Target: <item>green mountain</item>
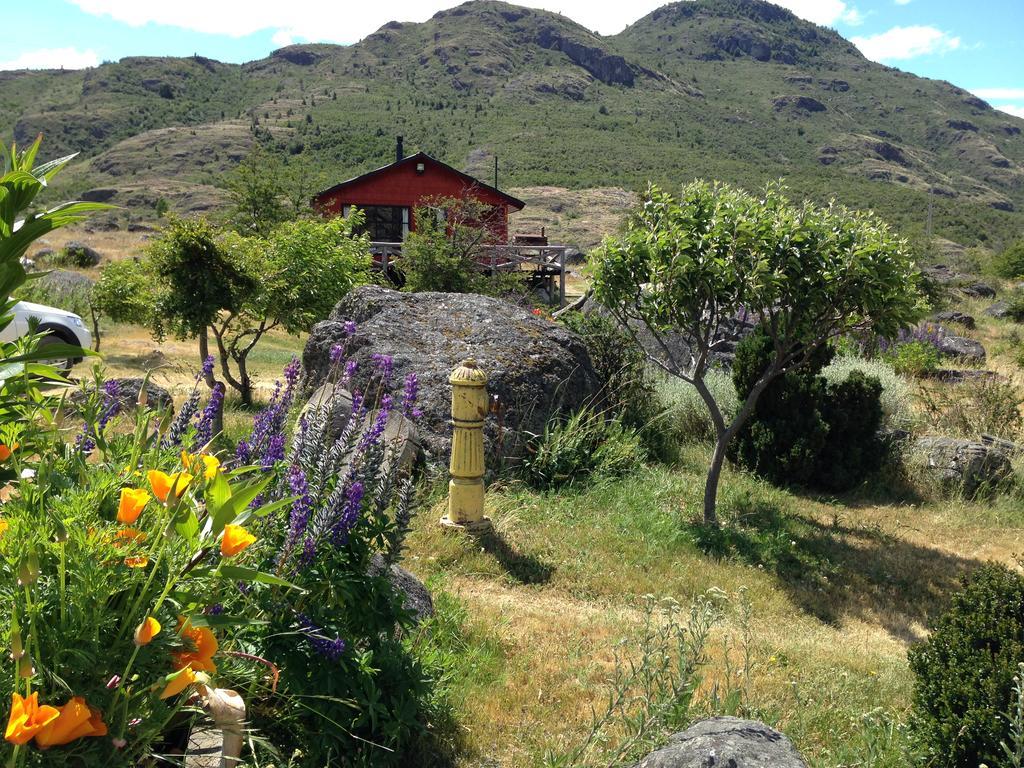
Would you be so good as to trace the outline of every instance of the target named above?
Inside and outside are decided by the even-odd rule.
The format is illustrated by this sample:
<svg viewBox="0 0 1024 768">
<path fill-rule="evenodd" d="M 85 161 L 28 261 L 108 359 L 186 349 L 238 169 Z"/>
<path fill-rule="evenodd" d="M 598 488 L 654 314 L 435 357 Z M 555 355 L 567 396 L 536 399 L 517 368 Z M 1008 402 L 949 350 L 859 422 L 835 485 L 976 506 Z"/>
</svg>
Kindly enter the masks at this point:
<svg viewBox="0 0 1024 768">
<path fill-rule="evenodd" d="M 931 207 L 935 234 L 961 243 L 998 245 L 1024 231 L 1024 120 L 1002 113 L 960 88 L 869 62 L 844 38 L 761 0 L 694 0 L 666 5 L 614 36 L 599 36 L 560 15 L 487 0 L 477 0 L 440 13 L 421 25 L 392 22 L 353 46 L 295 45 L 239 67 L 198 57 L 184 59 L 133 57 L 81 72 L 0 72 L 0 130 L 24 141 L 43 131 L 48 152 L 81 151 L 87 160 L 67 176 L 72 192 L 87 191 L 139 211 L 162 197 L 180 210 L 204 210 L 224 201 L 220 178 L 257 140 L 287 159 L 319 169 L 331 183 L 392 160 L 395 134 L 405 135 L 407 149 L 425 151 L 490 181 L 495 154 L 500 159 L 502 187 L 640 188 L 649 181 L 671 186 L 701 175 L 753 187 L 783 176 L 795 194 L 874 208 L 914 236 L 923 233 Z"/>
</svg>

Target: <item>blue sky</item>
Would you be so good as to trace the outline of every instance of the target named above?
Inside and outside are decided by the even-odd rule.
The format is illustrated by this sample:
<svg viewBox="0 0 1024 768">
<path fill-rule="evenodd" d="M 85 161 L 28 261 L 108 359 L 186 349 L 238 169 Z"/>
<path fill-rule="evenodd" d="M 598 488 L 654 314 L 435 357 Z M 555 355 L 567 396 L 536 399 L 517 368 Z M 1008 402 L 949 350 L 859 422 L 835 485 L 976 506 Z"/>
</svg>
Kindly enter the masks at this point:
<svg viewBox="0 0 1024 768">
<path fill-rule="evenodd" d="M 225 61 L 241 62 L 264 57 L 272 50 L 295 41 L 353 43 L 390 20 L 421 21 L 458 0 L 378 0 L 372 3 L 341 0 L 123 0 L 0 0 L 5 22 L 11 29 L 44 29 L 45 35 L 10 36 L 0 54 L 0 70 L 27 67 L 85 67 L 131 55 L 202 55 Z M 977 93 L 1002 110 L 1024 117 L 1024 0 L 780 0 L 779 4 L 812 21 L 832 27 L 853 40 L 869 58 L 924 76 L 948 80 Z M 590 0 L 526 0 L 523 4 L 558 11 L 603 34 L 612 34 L 665 2 L 660 0 L 607 3 Z"/>
</svg>

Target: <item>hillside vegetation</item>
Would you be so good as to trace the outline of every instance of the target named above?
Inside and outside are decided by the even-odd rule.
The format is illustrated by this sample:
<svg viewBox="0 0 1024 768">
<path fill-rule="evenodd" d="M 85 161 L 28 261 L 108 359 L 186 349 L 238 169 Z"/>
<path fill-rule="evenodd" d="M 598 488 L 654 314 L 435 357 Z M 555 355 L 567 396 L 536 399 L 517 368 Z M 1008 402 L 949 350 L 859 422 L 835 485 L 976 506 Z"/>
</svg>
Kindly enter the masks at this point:
<svg viewBox="0 0 1024 768">
<path fill-rule="evenodd" d="M 290 161 L 303 163 L 333 182 L 392 160 L 395 134 L 404 134 L 409 149 L 421 149 L 490 181 L 495 154 L 499 157 L 501 186 L 638 189 L 649 181 L 672 186 L 700 175 L 751 187 L 785 176 L 796 197 L 825 198 L 834 194 L 849 206 L 879 209 L 911 236 L 923 233 L 931 203 L 935 233 L 956 243 L 1001 246 L 1019 234 L 1024 208 L 1024 123 L 949 83 L 924 79 L 868 61 L 843 37 L 760 0 L 699 0 L 666 5 L 614 36 L 598 36 L 561 15 L 482 0 L 439 13 L 423 24 L 391 22 L 356 45 L 293 45 L 241 66 L 201 58 L 132 57 L 84 71 L 0 73 L 0 130 L 23 141 L 43 131 L 51 151 L 82 151 L 86 157 L 60 190 L 108 198 L 142 219 L 161 197 L 180 211 L 203 211 L 223 203 L 220 176 L 259 141 Z"/>
</svg>

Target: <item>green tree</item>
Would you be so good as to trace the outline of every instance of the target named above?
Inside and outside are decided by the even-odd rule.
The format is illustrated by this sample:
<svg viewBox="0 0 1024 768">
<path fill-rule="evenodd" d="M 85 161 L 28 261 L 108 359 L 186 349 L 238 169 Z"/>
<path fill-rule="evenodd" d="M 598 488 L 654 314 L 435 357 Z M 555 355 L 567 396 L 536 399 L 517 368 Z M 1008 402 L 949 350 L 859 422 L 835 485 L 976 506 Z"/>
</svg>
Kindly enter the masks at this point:
<svg viewBox="0 0 1024 768">
<path fill-rule="evenodd" d="M 494 208 L 472 197 L 437 197 L 426 201 L 415 209 L 416 231 L 409 233 L 403 245 L 399 265 L 405 278 L 404 290 L 414 292 L 433 291 L 495 295 L 512 291 L 521 285 L 521 277 L 516 273 L 489 268 L 491 264 L 504 262 L 499 245 L 495 247 L 496 240 L 493 217 L 498 214 Z"/>
<path fill-rule="evenodd" d="M 357 283 L 367 279 L 370 263 L 367 239 L 352 235 L 352 228 L 359 225 L 359 218 L 301 221 L 282 223 L 266 237 L 245 237 L 233 232 L 222 232 L 206 220 L 173 219 L 140 260 L 115 263 L 105 268 L 96 289 L 103 312 L 115 320 L 145 325 L 158 340 L 169 334 L 181 339 L 197 338 L 201 360 L 209 354 L 209 335 L 214 337 L 223 378 L 238 392 L 244 404 L 252 403 L 252 383 L 248 368 L 248 356 L 267 332 L 279 327 L 292 334 L 306 331 Z"/>
<path fill-rule="evenodd" d="M 222 241 L 229 260 L 241 265 L 256 287 L 244 294 L 238 308 L 221 313 L 210 326 L 217 345 L 222 373 L 229 384 L 238 391 L 244 403 L 251 403 L 252 386 L 247 364 L 249 354 L 266 333 L 279 327 L 292 334 L 309 331 L 314 323 L 328 315 L 335 305 L 352 287 L 368 280 L 371 263 L 368 237 L 354 235 L 353 228 L 362 223 L 357 215 L 346 218 L 337 217 L 329 220 L 303 219 L 281 224 L 265 238 L 247 238 L 229 235 Z"/>
<path fill-rule="evenodd" d="M 771 185 L 758 197 L 726 185 L 698 181 L 685 186 L 677 197 L 651 186 L 619 236 L 607 239 L 592 261 L 595 295 L 635 337 L 639 327 L 654 340 L 647 347 L 650 359 L 668 373 L 692 384 L 706 405 L 715 428 L 716 441 L 706 481 L 703 508 L 707 523 L 717 524 L 716 503 L 719 480 L 729 443 L 749 418 L 763 390 L 780 375 L 806 364 L 821 346 L 839 335 L 870 328 L 887 337 L 920 316 L 924 305 L 917 288 L 919 277 L 906 244 L 874 215 L 854 212 L 836 205 L 791 204 L 780 185 Z M 732 420 L 727 420 L 705 380 L 714 353 L 729 343 L 722 332 L 743 312 L 762 321 L 774 352 L 766 369 L 760 372 Z M 689 349 L 684 356 L 668 336 L 681 333 Z"/>
<path fill-rule="evenodd" d="M 242 235 L 266 235 L 276 226 L 289 218 L 284 199 L 284 191 L 281 181 L 281 163 L 276 157 L 256 144 L 248 154 L 225 178 L 225 184 L 233 206 L 228 218 L 232 227 Z"/>
</svg>

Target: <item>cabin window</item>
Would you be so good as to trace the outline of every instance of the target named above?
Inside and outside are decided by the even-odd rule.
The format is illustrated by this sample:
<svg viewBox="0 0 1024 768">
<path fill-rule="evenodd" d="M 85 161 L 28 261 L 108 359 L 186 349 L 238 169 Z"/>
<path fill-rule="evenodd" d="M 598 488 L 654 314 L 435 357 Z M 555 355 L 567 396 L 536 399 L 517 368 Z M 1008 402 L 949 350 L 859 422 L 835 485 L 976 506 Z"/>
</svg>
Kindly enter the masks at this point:
<svg viewBox="0 0 1024 768">
<path fill-rule="evenodd" d="M 373 242 L 402 242 L 409 231 L 410 211 L 409 207 L 395 206 L 355 206 L 364 213 L 364 224 L 359 230 L 359 234 L 367 233 Z M 353 206 L 345 205 L 342 210 L 343 216 L 349 216 Z"/>
</svg>

